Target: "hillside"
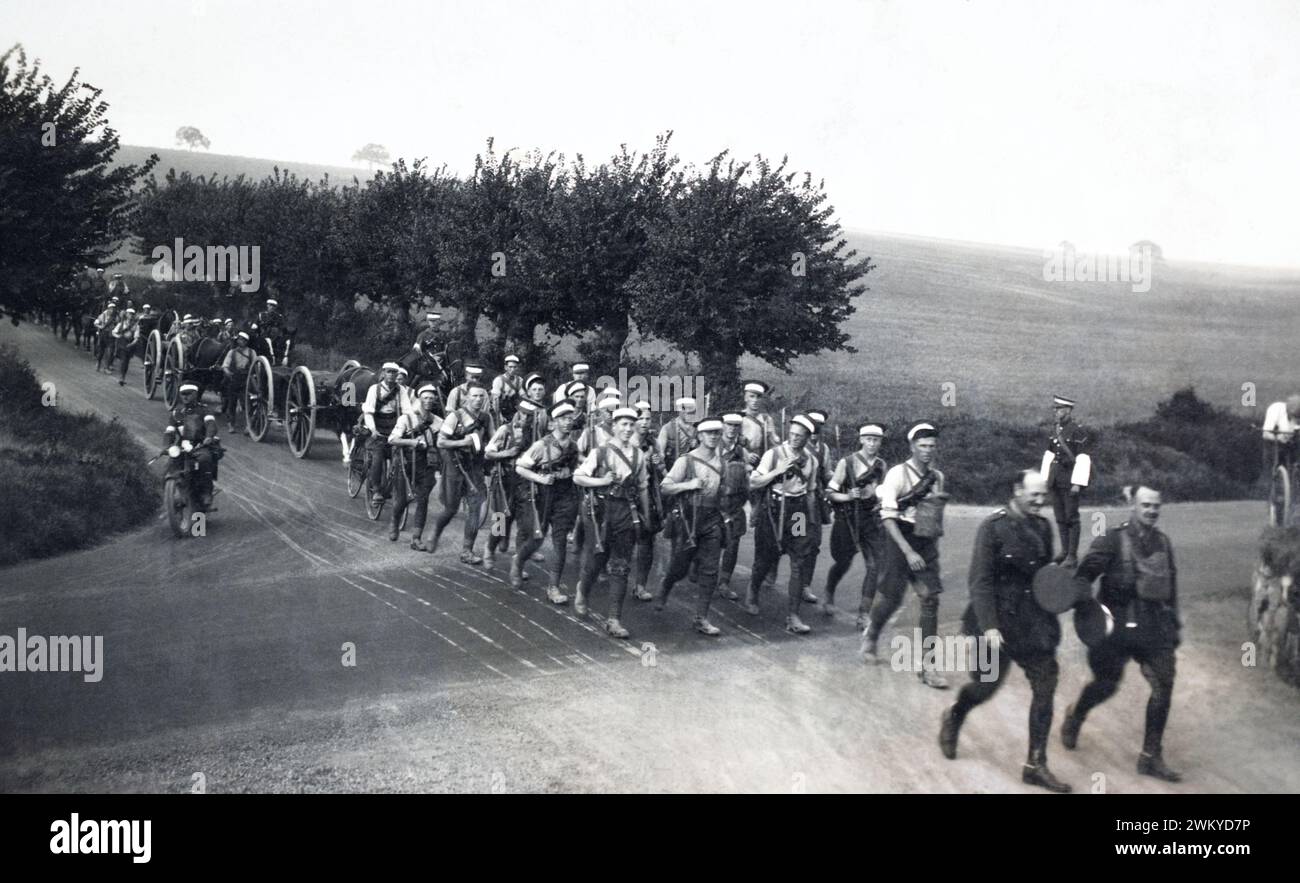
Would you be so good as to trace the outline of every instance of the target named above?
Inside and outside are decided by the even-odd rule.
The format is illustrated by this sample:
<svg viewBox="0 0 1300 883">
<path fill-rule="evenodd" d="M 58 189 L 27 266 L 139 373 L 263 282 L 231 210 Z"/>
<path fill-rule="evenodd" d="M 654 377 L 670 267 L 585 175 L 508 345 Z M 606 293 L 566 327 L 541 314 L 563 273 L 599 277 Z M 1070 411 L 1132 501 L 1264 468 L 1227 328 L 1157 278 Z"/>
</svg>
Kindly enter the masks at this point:
<svg viewBox="0 0 1300 883">
<path fill-rule="evenodd" d="M 1258 421 L 1268 403 L 1300 388 L 1300 372 L 1293 366 L 1293 337 L 1300 324 L 1300 269 L 1276 269 L 1169 261 L 1156 264 L 1150 291 L 1137 294 L 1130 283 L 1045 282 L 1043 249 L 987 245 L 900 235 L 848 233 L 849 244 L 878 265 L 868 278 L 869 289 L 847 327 L 857 355 L 835 354 L 800 359 L 791 377 L 754 360 L 746 360 L 745 371 L 778 384 L 797 404 L 833 404 L 846 422 L 862 416 L 909 419 L 953 413 L 1015 421 L 1048 419 L 1050 397 L 1057 392 L 1080 399 L 1079 418 L 1098 424 L 1147 418 L 1156 402 L 1191 384 L 1202 398 Z M 152 151 L 160 154 L 159 173 L 170 167 L 202 174 L 265 176 L 277 165 L 301 175 L 342 181 L 369 176 L 363 170 L 128 145 L 118 153 L 121 162 L 140 162 Z M 126 272 L 144 273 L 144 266 L 124 248 L 119 253 Z M 1255 406 L 1242 405 L 1247 384 L 1253 384 Z M 663 348 L 651 342 L 635 349 L 660 354 Z M 558 352 L 571 355 L 573 341 L 565 341 Z M 955 395 L 954 405 L 944 404 L 945 391 Z"/>
<path fill-rule="evenodd" d="M 172 148 L 149 147 L 133 145 L 122 145 L 115 158 L 118 165 L 143 163 L 151 153 L 157 153 L 161 160 L 154 170 L 158 178 L 164 177 L 170 168 L 197 175 L 235 178 L 240 175 L 256 180 L 272 174 L 275 167 L 312 180 L 318 180 L 325 176 L 338 183 L 348 183 L 355 177 L 363 182 L 373 175 L 367 168 L 361 167 L 322 165 L 293 161 L 265 159 Z"/>
</svg>

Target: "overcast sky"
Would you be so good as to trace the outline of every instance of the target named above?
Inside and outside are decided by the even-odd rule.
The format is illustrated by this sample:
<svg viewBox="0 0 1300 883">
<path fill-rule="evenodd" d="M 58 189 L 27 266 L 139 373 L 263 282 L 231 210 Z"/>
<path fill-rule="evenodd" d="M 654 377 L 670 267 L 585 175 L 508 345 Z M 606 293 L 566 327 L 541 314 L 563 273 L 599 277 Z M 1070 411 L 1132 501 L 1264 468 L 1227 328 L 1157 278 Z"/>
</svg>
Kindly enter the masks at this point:
<svg viewBox="0 0 1300 883">
<path fill-rule="evenodd" d="M 644 0 L 325 2 L 0 0 L 5 45 L 17 39 L 59 80 L 79 65 L 86 80 L 102 88 L 124 143 L 172 147 L 178 126 L 196 125 L 212 140 L 212 152 L 344 165 L 364 142 L 380 142 L 396 156 L 421 157 L 464 171 L 490 134 L 500 147 L 537 148 L 604 158 L 624 142 L 643 149 L 668 128 L 681 158 L 701 164 L 719 150 L 790 157 L 793 166 L 824 178 L 845 227 L 1049 248 L 1065 238 L 1084 250 L 1121 250 L 1136 239 L 1152 238 L 1172 257 L 1266 264 L 1300 265 L 1295 216 L 1300 200 L 1300 5 L 1294 2 L 883 2 L 731 2 Z"/>
</svg>

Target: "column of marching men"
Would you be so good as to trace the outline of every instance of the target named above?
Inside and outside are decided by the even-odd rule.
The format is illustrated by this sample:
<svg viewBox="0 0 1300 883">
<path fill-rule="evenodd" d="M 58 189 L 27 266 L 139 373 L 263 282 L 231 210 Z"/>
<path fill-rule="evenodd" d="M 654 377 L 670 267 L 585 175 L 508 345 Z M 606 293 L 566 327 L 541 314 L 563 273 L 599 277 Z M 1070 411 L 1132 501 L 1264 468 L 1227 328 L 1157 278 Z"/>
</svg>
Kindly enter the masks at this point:
<svg viewBox="0 0 1300 883">
<path fill-rule="evenodd" d="M 515 535 L 508 580 L 519 589 L 549 534 L 552 552 L 544 591 L 550 603 L 570 603 L 565 570 L 571 559 L 574 612 L 583 617 L 596 606 L 598 581 L 605 576 L 604 629 L 614 638 L 626 638 L 627 595 L 661 612 L 679 582 L 693 582 L 693 629 L 709 637 L 722 633 L 708 616 L 716 598 L 735 602 L 755 616 L 783 558 L 790 562 L 784 601 L 786 631 L 805 635 L 804 604 L 832 619 L 838 586 L 859 557 L 864 568 L 856 616 L 864 662 L 879 663 L 879 639 L 911 588 L 919 600 L 919 631 L 923 642 L 937 638 L 942 582 L 938 559 L 947 481 L 935 464 L 940 431 L 927 421 L 907 428 L 908 458 L 891 466 L 879 455 L 888 427 L 871 421 L 857 428 L 858 449 L 836 462 L 824 431 L 829 412 L 812 408 L 780 426 L 764 406 L 771 389 L 759 380 L 744 383 L 742 407 L 713 416 L 692 397 L 677 399 L 674 416 L 655 433 L 651 408 L 645 401 L 624 402 L 618 390 L 591 388 L 587 363 L 572 364 L 572 378 L 548 394 L 541 375 L 520 376 L 518 358 L 507 355 L 502 372 L 485 388 L 480 365 L 466 366 L 466 380 L 450 393 L 445 415 L 434 414 L 435 388 L 418 389 L 410 413 L 386 425 L 388 441 L 438 456 L 417 464 L 412 548 L 431 552 L 464 500 L 466 509 L 461 562 L 493 568 Z M 1173 652 L 1181 630 L 1170 541 L 1154 527 L 1161 506 L 1158 490 L 1143 486 L 1135 492 L 1133 518 L 1107 531 L 1079 563 L 1079 497 L 1092 478 L 1092 433 L 1072 420 L 1073 400 L 1053 398 L 1056 420 L 1040 465 L 1008 481 L 1009 501 L 981 524 L 970 572 L 971 601 L 963 617 L 964 633 L 991 642 L 994 652 L 1024 668 L 1032 688 L 1024 782 L 1058 792 L 1070 789 L 1047 768 L 1046 746 L 1057 679 L 1058 614 L 1071 606 L 1087 617 L 1091 681 L 1067 712 L 1061 734 L 1065 747 L 1075 749 L 1085 714 L 1113 694 L 1127 662 L 1136 661 L 1152 688 L 1138 772 L 1173 782 L 1181 778 L 1163 762 L 1161 746 L 1174 676 Z M 1100 597 L 1045 610 L 1031 588 L 1036 571 L 1051 564 L 1101 586 Z M 945 756 L 955 758 L 959 732 L 969 712 L 994 694 L 1006 670 L 991 680 L 976 671 L 944 715 L 938 741 Z M 740 539 L 752 531 L 755 557 L 742 595 L 732 587 Z M 440 514 L 431 540 L 421 540 L 425 506 L 439 468 L 443 475 Z M 928 653 L 916 675 L 925 686 L 946 690 L 948 682 Z M 811 588 L 823 544 L 831 563 L 820 599 Z M 486 559 L 475 551 L 480 508 L 488 514 Z M 1053 531 L 1039 512 L 1051 500 L 1061 546 L 1053 555 Z M 660 545 L 665 556 L 657 586 L 649 581 Z M 1122 628 L 1114 628 L 1094 610 L 1120 616 Z M 377 402 L 386 394 L 382 383 L 370 392 Z M 398 505 L 390 537 L 398 538 Z"/>
<path fill-rule="evenodd" d="M 935 465 L 940 432 L 928 421 L 907 428 L 908 458 L 891 466 L 879 455 L 889 427 L 874 421 L 857 427 L 857 450 L 836 461 L 825 433 L 829 412 L 814 408 L 779 422 L 765 409 L 771 389 L 761 381 L 745 382 L 741 407 L 716 416 L 692 397 L 678 398 L 673 416 L 656 431 L 650 403 L 624 402 L 618 389 L 590 387 L 588 364 L 573 363 L 571 379 L 549 392 L 542 374 L 521 375 L 519 358 L 507 354 L 499 374 L 486 386 L 482 366 L 471 364 L 445 399 L 435 383 L 408 389 L 401 364 L 386 362 L 361 405 L 370 465 L 366 491 L 382 501 L 386 457 L 396 455 L 404 478 L 394 487 L 389 540 L 397 541 L 408 509 L 412 550 L 432 553 L 459 512 L 464 512 L 460 562 L 491 569 L 507 556 L 510 585 L 520 589 L 530 578 L 526 563 L 546 563 L 545 597 L 584 616 L 599 604 L 609 636 L 629 638 L 624 622 L 628 596 L 661 612 L 679 582 L 693 582 L 693 628 L 704 636 L 718 636 L 709 611 L 720 598 L 756 617 L 783 558 L 789 559 L 783 619 L 788 633 L 807 635 L 804 604 L 830 619 L 836 615 L 836 589 L 859 557 L 863 574 L 855 620 L 864 662 L 879 663 L 879 639 L 912 588 L 918 599 L 921 641 L 935 640 L 943 585 L 938 564 L 947 479 Z M 961 620 L 964 634 L 987 642 L 999 660 L 1022 667 L 1032 688 L 1023 781 L 1057 792 L 1071 789 L 1047 768 L 1046 750 L 1059 671 L 1060 613 L 1073 608 L 1076 628 L 1088 647 L 1089 683 L 1065 713 L 1059 736 L 1066 749 L 1076 749 L 1086 716 L 1114 693 L 1130 660 L 1151 686 L 1138 772 L 1174 783 L 1180 780 L 1161 755 L 1182 628 L 1171 542 L 1158 528 L 1161 494 L 1148 484 L 1134 487 L 1132 518 L 1105 530 L 1080 561 L 1079 499 L 1092 480 L 1095 434 L 1073 420 L 1074 401 L 1056 395 L 1054 424 L 1038 467 L 1016 471 L 1007 481 L 1008 503 L 981 521 L 969 571 L 970 602 Z M 969 712 L 992 697 L 1004 680 L 1006 665 L 995 666 L 996 677 L 975 669 L 942 718 L 938 743 L 947 758 L 956 758 L 959 735 Z M 121 340 L 121 380 L 140 333 L 130 302 L 111 302 L 94 324 Z M 231 400 L 251 357 L 246 334 L 224 329 L 232 344 L 222 364 Z M 755 557 L 742 594 L 733 587 L 740 540 L 752 532 Z M 1037 578 L 1053 566 L 1084 588 L 1058 588 L 1059 604 L 1039 592 Z M 937 690 L 949 685 L 929 653 L 917 673 L 920 682 Z M 416 351 L 439 351 L 436 313 L 414 343 Z M 831 556 L 821 598 L 811 588 L 823 544 Z M 194 384 L 184 384 L 178 412 L 202 414 Z M 1055 554 L 1051 524 L 1038 513 L 1050 500 L 1060 544 Z M 436 488 L 439 508 L 429 531 L 428 507 Z M 658 585 L 651 582 L 656 554 L 664 554 Z M 477 551 L 478 534 L 487 528 L 484 556 Z M 186 315 L 181 333 L 200 333 Z M 552 556 L 540 554 L 549 535 Z"/>
</svg>

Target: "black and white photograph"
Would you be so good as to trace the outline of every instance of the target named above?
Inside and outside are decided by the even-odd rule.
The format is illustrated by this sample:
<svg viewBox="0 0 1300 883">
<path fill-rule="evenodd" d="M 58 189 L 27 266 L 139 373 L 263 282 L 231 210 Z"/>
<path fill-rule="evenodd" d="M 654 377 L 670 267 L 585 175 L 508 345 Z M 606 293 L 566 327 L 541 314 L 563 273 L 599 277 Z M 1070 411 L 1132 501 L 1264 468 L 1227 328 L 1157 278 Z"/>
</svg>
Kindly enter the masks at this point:
<svg viewBox="0 0 1300 883">
<path fill-rule="evenodd" d="M 1044 799 L 1142 795 L 1161 800 L 1161 849 L 1249 854 L 1252 820 L 1165 809 L 1207 795 L 1300 794 L 1300 246 L 1300 7 L 1291 1 L 665 0 L 367 0 L 5 0 L 0 6 L 0 795 L 201 795 L 886 795 L 936 807 L 962 795 L 999 795 L 999 811 L 1041 817 Z M 85 814 L 40 822 L 51 854 L 119 851 L 148 862 L 147 827 L 121 835 Z M 1156 842 L 1114 801 L 1101 848 L 1121 855 Z M 809 845 L 837 827 L 806 810 Z"/>
</svg>

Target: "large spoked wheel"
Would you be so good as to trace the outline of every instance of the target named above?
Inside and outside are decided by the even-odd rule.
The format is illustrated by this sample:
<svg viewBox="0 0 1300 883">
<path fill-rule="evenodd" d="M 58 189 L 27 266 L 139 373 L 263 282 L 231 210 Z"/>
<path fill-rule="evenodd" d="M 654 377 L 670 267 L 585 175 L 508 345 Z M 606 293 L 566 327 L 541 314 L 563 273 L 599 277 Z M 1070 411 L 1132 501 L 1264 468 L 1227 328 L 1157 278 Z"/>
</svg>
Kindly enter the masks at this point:
<svg viewBox="0 0 1300 883">
<path fill-rule="evenodd" d="M 289 445 L 296 458 L 304 458 L 310 450 L 315 432 L 316 412 L 316 393 L 313 376 L 307 366 L 297 366 L 289 377 L 286 391 L 284 413 L 284 425 Z"/>
<path fill-rule="evenodd" d="M 249 437 L 255 442 L 261 442 L 267 434 L 274 405 L 274 392 L 272 371 L 270 361 L 264 356 L 259 356 L 250 364 L 245 387 L 245 411 Z"/>
<path fill-rule="evenodd" d="M 1269 524 L 1273 527 L 1282 527 L 1289 526 L 1292 520 L 1291 514 L 1292 494 L 1291 477 L 1287 468 L 1282 465 L 1277 465 L 1273 471 L 1269 494 Z"/>
<path fill-rule="evenodd" d="M 162 380 L 164 401 L 169 409 L 174 409 L 179 404 L 179 388 L 183 381 L 183 375 L 186 368 L 186 354 L 183 340 L 178 336 L 172 339 L 166 350 L 163 366 L 163 376 Z"/>
<path fill-rule="evenodd" d="M 152 400 L 156 394 L 162 375 L 160 362 L 163 352 L 162 336 L 159 330 L 156 328 L 151 331 L 146 340 L 143 365 L 143 389 L 148 399 Z"/>
<path fill-rule="evenodd" d="M 184 538 L 190 535 L 192 520 L 192 507 L 187 493 L 180 485 L 179 480 L 175 477 L 166 478 L 164 489 L 164 503 L 170 527 L 177 538 Z"/>
</svg>

